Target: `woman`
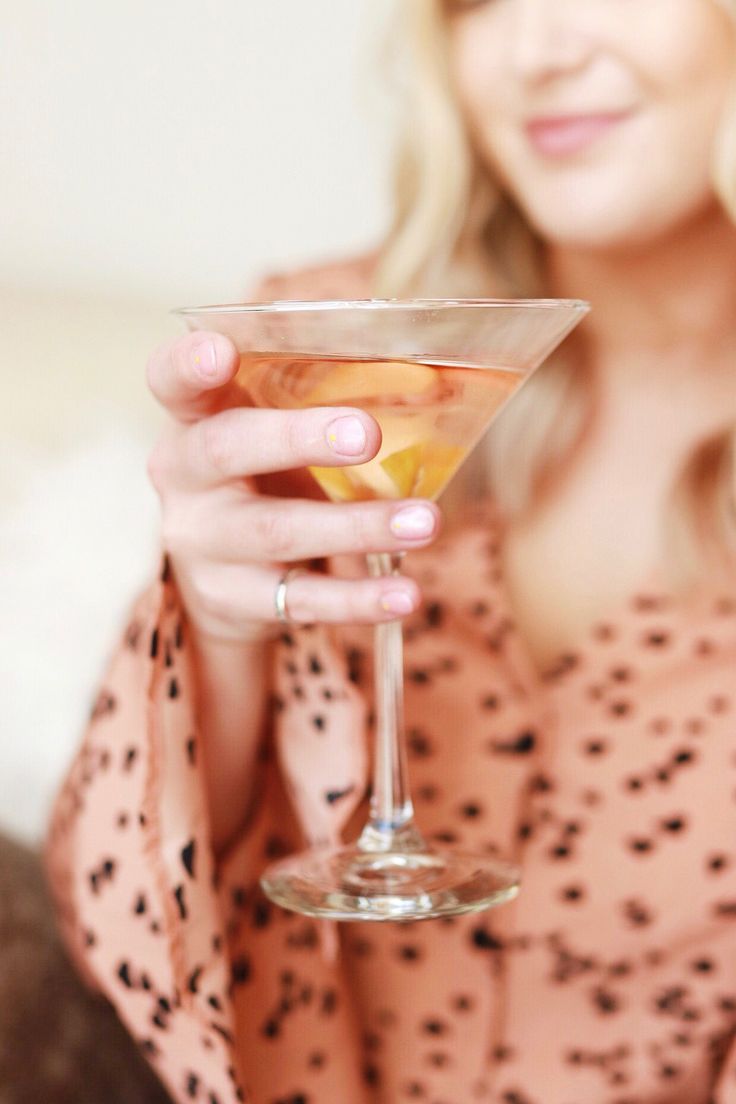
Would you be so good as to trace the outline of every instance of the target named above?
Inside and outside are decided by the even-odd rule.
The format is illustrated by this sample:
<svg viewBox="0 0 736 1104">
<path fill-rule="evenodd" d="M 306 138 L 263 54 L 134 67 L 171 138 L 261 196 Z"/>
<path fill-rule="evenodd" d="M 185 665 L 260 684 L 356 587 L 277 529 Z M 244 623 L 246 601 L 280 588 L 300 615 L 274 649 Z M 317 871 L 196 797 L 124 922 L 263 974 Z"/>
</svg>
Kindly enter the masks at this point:
<svg viewBox="0 0 736 1104">
<path fill-rule="evenodd" d="M 533 294 L 588 297 L 595 308 L 578 339 L 508 408 L 480 465 L 493 505 L 472 519 L 462 509 L 439 543 L 440 511 L 426 502 L 333 505 L 303 500 L 283 473 L 311 464 L 361 462 L 378 450 L 377 426 L 361 411 L 267 412 L 234 408 L 235 350 L 218 334 L 192 334 L 153 355 L 150 384 L 174 418 L 150 465 L 162 502 L 167 559 L 159 583 L 140 602 L 98 701 L 90 733 L 58 803 L 50 845 L 50 866 L 69 941 L 84 971 L 109 995 L 176 1101 L 336 1104 L 343 1101 L 524 1104 L 733 1104 L 736 1100 L 736 996 L 736 816 L 731 672 L 736 658 L 731 437 L 736 420 L 736 232 L 728 210 L 736 188 L 731 98 L 736 54 L 732 6 L 707 0 L 455 0 L 406 2 L 414 57 L 413 96 L 395 226 L 379 258 L 268 282 L 260 297 Z M 524 869 L 524 890 L 514 904 L 481 916 L 411 925 L 341 926 L 338 957 L 326 954 L 317 924 L 270 907 L 256 887 L 262 865 L 302 840 L 354 830 L 365 780 L 363 723 L 371 684 L 364 624 L 407 615 L 407 709 L 414 789 L 421 826 L 435 838 L 516 856 Z M 403 581 L 352 579 L 343 554 L 412 548 Z M 290 632 L 274 645 L 276 586 L 289 564 L 337 556 L 335 572 L 299 574 L 287 587 Z"/>
</svg>

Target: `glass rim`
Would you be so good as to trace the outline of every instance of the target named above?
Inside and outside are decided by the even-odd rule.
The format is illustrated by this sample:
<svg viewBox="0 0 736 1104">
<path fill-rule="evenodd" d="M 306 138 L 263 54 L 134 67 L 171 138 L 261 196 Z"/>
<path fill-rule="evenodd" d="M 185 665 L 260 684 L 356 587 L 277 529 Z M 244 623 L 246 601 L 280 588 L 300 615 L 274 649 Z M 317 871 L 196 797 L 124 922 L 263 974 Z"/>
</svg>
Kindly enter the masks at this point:
<svg viewBox="0 0 736 1104">
<path fill-rule="evenodd" d="M 211 314 L 255 314 L 302 313 L 324 311 L 373 310 L 418 311 L 439 311 L 463 308 L 475 308 L 502 307 L 518 309 L 566 309 L 588 314 L 591 308 L 589 301 L 578 299 L 529 298 L 471 298 L 467 299 L 377 299 L 279 300 L 240 304 L 219 304 L 177 308 L 172 310 L 171 314 L 182 317 Z"/>
</svg>

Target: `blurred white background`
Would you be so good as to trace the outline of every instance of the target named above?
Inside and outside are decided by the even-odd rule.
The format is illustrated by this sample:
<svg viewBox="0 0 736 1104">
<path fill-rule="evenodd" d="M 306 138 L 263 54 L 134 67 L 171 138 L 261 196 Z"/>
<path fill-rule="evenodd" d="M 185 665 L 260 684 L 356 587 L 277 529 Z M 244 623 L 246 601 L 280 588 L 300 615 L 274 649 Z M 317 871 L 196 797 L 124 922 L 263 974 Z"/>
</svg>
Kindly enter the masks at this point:
<svg viewBox="0 0 736 1104">
<path fill-rule="evenodd" d="M 159 419 L 142 383 L 145 360 L 154 345 L 178 331 L 167 310 L 183 303 L 241 300 L 261 274 L 359 252 L 376 244 L 388 217 L 392 110 L 381 57 L 394 0 L 218 0 L 207 6 L 193 0 L 126 0 L 126 4 L 100 4 L 91 0 L 0 0 L 3 63 L 0 73 L 0 317 L 2 380 L 0 417 L 0 824 L 31 840 L 40 838 L 50 800 L 79 737 L 96 681 L 137 588 L 144 584 L 156 559 L 156 507 L 144 475 L 145 456 Z"/>
</svg>

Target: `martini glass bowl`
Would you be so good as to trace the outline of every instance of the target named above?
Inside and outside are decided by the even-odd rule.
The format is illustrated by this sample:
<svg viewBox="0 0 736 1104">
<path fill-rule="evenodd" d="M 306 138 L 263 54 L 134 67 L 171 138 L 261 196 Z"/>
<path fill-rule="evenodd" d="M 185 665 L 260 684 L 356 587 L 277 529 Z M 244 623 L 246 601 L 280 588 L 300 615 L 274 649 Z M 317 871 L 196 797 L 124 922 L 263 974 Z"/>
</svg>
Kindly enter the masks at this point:
<svg viewBox="0 0 736 1104">
<path fill-rule="evenodd" d="M 231 338 L 242 356 L 237 380 L 254 406 L 285 409 L 351 405 L 369 412 L 381 426 L 382 445 L 375 459 L 361 465 L 311 468 L 312 476 L 332 501 L 438 497 L 506 403 L 587 313 L 587 303 L 574 300 L 341 300 L 318 302 L 286 302 L 193 308 L 178 312 L 191 329 L 215 330 Z M 512 863 L 486 855 L 429 846 L 416 825 L 408 782 L 403 724 L 403 673 L 401 621 L 390 621 L 375 628 L 375 755 L 369 819 L 355 844 L 308 851 L 279 861 L 268 868 L 260 881 L 266 894 L 280 906 L 308 915 L 340 920 L 411 920 L 454 915 L 487 909 L 511 899 L 519 890 L 520 873 Z M 372 575 L 398 574 L 402 556 L 378 552 L 367 556 Z"/>
</svg>

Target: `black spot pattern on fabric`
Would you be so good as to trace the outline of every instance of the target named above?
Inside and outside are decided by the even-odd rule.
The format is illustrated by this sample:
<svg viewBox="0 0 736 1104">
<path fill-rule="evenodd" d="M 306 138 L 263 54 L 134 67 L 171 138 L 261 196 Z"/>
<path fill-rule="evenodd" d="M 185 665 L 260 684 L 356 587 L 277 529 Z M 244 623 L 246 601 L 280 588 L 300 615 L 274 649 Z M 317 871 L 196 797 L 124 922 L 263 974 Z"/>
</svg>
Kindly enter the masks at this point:
<svg viewBox="0 0 736 1104">
<path fill-rule="evenodd" d="M 151 635 L 150 644 L 150 658 L 154 659 L 158 656 L 159 642 L 159 629 L 155 627 Z"/>
<path fill-rule="evenodd" d="M 430 675 L 427 670 L 419 668 L 414 668 L 407 671 L 406 674 L 407 680 L 417 685 L 424 685 L 430 682 Z"/>
<path fill-rule="evenodd" d="M 648 854 L 655 848 L 652 840 L 640 837 L 629 840 L 629 847 L 631 851 L 637 854 Z"/>
<path fill-rule="evenodd" d="M 666 832 L 676 834 L 684 830 L 687 825 L 687 818 L 679 815 L 667 818 L 662 823 L 662 827 Z"/>
<path fill-rule="evenodd" d="M 311 674 L 318 675 L 323 674 L 323 668 L 319 658 L 315 655 L 311 655 L 309 659 L 309 670 Z"/>
<path fill-rule="evenodd" d="M 126 647 L 136 652 L 139 643 L 142 630 L 142 626 L 139 622 L 134 620 L 128 626 L 125 632 L 124 639 Z"/>
<path fill-rule="evenodd" d="M 586 741 L 583 747 L 585 754 L 592 756 L 598 756 L 602 755 L 608 750 L 606 740 L 596 737 Z"/>
<path fill-rule="evenodd" d="M 268 859 L 275 859 L 284 857 L 291 852 L 291 848 L 288 842 L 275 834 L 271 834 L 267 838 L 264 849 L 264 853 Z"/>
<path fill-rule="evenodd" d="M 631 702 L 623 700 L 616 700 L 610 704 L 609 709 L 610 713 L 615 717 L 622 717 L 629 716 L 633 711 L 633 707 Z"/>
<path fill-rule="evenodd" d="M 355 785 L 352 785 L 346 789 L 329 791 L 325 795 L 325 799 L 328 804 L 333 805 L 353 793 L 355 789 Z"/>
<path fill-rule="evenodd" d="M 251 979 L 251 966 L 250 961 L 245 955 L 241 955 L 233 960 L 231 967 L 231 982 L 234 987 L 246 984 Z"/>
<path fill-rule="evenodd" d="M 486 951 L 501 951 L 505 948 L 503 942 L 485 925 L 479 925 L 471 931 L 471 938 L 472 944 L 478 949 Z"/>
<path fill-rule="evenodd" d="M 605 1015 L 609 1015 L 620 1011 L 621 1005 L 619 997 L 609 990 L 599 987 L 594 990 L 592 994 L 592 998 L 595 1009 L 600 1013 Z"/>
<path fill-rule="evenodd" d="M 417 788 L 417 798 L 426 803 L 432 803 L 436 801 L 439 795 L 438 787 L 432 784 L 423 784 Z"/>
<path fill-rule="evenodd" d="M 624 902 L 623 907 L 624 916 L 629 923 L 635 927 L 642 927 L 647 926 L 653 922 L 653 914 L 649 907 L 637 899 L 631 899 Z"/>
<path fill-rule="evenodd" d="M 244 886 L 237 885 L 232 887 L 231 892 L 231 900 L 233 905 L 236 909 L 241 910 L 245 908 L 248 902 L 248 892 Z"/>
<path fill-rule="evenodd" d="M 319 938 L 317 928 L 314 922 L 310 921 L 306 921 L 287 935 L 286 944 L 290 948 L 302 950 L 310 950 L 316 948 L 319 944 Z"/>
<path fill-rule="evenodd" d="M 366 1063 L 363 1068 L 363 1079 L 368 1086 L 375 1087 L 380 1083 L 380 1076 L 378 1067 L 371 1063 Z"/>
<path fill-rule="evenodd" d="M 255 902 L 252 914 L 252 924 L 254 928 L 259 929 L 267 927 L 271 920 L 272 911 L 270 902 L 264 897 Z"/>
<path fill-rule="evenodd" d="M 407 745 L 410 755 L 415 758 L 429 758 L 433 753 L 433 748 L 430 740 L 426 733 L 417 728 L 411 728 L 407 733 Z"/>
<path fill-rule="evenodd" d="M 510 755 L 526 755 L 530 754 L 535 750 L 537 743 L 537 738 L 535 733 L 527 729 L 511 740 L 491 741 L 491 747 L 493 751 L 499 754 Z"/>
<path fill-rule="evenodd" d="M 106 858 L 101 863 L 99 867 L 92 871 L 88 876 L 90 886 L 93 894 L 97 895 L 104 889 L 105 885 L 113 880 L 117 866 L 116 861 L 110 858 Z"/>
<path fill-rule="evenodd" d="M 174 891 L 174 895 L 178 908 L 180 917 L 182 920 L 186 920 L 188 916 L 188 912 L 185 900 L 185 887 L 182 885 L 178 885 Z"/>
<path fill-rule="evenodd" d="M 90 720 L 96 721 L 106 716 L 114 713 L 117 707 L 117 702 L 115 696 L 108 691 L 103 689 L 98 695 L 94 703 L 91 713 Z"/>
<path fill-rule="evenodd" d="M 179 686 L 178 681 L 174 676 L 170 680 L 168 688 L 168 697 L 171 699 L 177 699 L 179 696 Z"/>
<path fill-rule="evenodd" d="M 353 647 L 348 650 L 346 659 L 347 659 L 348 678 L 353 683 L 359 685 L 363 682 L 365 658 L 363 653 L 360 649 Z"/>
<path fill-rule="evenodd" d="M 191 878 L 195 878 L 195 869 L 194 869 L 196 850 L 196 841 L 192 839 L 181 849 L 181 861 L 186 871 Z"/>
<path fill-rule="evenodd" d="M 130 972 L 130 966 L 129 962 L 125 961 L 120 964 L 117 972 L 117 976 L 126 988 L 131 989 L 133 988 L 133 983 Z"/>
<path fill-rule="evenodd" d="M 422 957 L 421 949 L 417 946 L 412 944 L 403 944 L 398 947 L 397 952 L 398 957 L 402 962 L 409 963 L 419 962 Z"/>
<path fill-rule="evenodd" d="M 210 1027 L 224 1039 L 231 1047 L 234 1043 L 234 1039 L 232 1033 L 224 1026 L 214 1021 L 210 1021 Z"/>
<path fill-rule="evenodd" d="M 422 1025 L 422 1031 L 428 1035 L 440 1037 L 448 1033 L 448 1025 L 443 1021 L 436 1019 L 428 1019 Z"/>
</svg>

